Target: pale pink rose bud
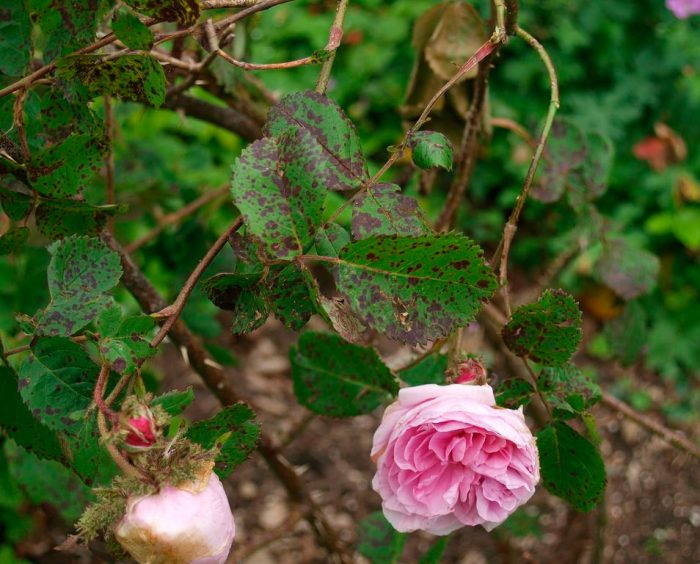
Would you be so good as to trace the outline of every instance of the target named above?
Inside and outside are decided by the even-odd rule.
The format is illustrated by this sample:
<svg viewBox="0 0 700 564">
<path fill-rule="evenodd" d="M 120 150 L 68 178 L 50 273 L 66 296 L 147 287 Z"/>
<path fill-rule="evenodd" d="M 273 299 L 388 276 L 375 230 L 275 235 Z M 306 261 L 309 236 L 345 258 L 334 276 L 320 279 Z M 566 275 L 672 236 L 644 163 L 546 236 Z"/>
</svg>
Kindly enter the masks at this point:
<svg viewBox="0 0 700 564">
<path fill-rule="evenodd" d="M 457 375 L 454 382 L 462 384 L 474 382 L 477 383 L 485 383 L 487 371 L 479 359 L 475 358 L 468 358 L 457 365 Z"/>
<path fill-rule="evenodd" d="M 124 445 L 126 449 L 132 452 L 138 452 L 150 449 L 157 441 L 158 428 L 151 410 L 144 404 L 132 402 L 125 411 L 120 414 L 120 426 L 126 433 L 124 440 Z"/>
<path fill-rule="evenodd" d="M 695 14 L 700 14 L 700 0 L 666 0 L 666 6 L 677 18 L 684 19 Z"/>
<path fill-rule="evenodd" d="M 397 401 L 388 407 L 373 439 L 372 457 L 378 466 L 372 484 L 381 497 L 384 515 L 399 532 L 423 530 L 436 535 L 445 535 L 461 527 L 481 525 L 490 532 L 532 496 L 539 479 L 538 454 L 534 437 L 526 425 L 522 411 L 496 407 L 493 389 L 487 385 L 467 385 L 455 384 L 444 386 L 430 384 L 401 389 Z"/>
<path fill-rule="evenodd" d="M 223 564 L 227 559 L 235 534 L 235 525 L 226 494 L 218 477 L 212 472 L 202 489 L 195 492 L 166 485 L 156 494 L 128 499 L 125 515 L 117 524 L 114 530 L 115 537 L 125 550 L 138 562 L 144 564 Z"/>
</svg>

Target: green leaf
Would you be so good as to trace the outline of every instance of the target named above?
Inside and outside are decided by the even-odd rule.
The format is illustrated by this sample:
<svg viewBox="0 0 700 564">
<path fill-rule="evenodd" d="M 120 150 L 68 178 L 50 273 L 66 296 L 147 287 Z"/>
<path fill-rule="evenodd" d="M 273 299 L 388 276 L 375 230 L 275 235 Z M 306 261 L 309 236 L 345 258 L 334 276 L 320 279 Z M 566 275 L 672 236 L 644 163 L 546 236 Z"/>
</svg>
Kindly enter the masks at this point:
<svg viewBox="0 0 700 564">
<path fill-rule="evenodd" d="M 337 104 L 323 95 L 310 91 L 303 91 L 286 96 L 270 110 L 264 132 L 268 136 L 280 136 L 290 130 L 303 131 L 306 145 L 303 149 L 314 155 L 316 168 L 319 172 L 318 179 L 320 184 L 330 190 L 353 190 L 359 188 L 362 181 L 368 177 L 367 168 L 355 127 Z"/>
<path fill-rule="evenodd" d="M 656 285 L 660 267 L 659 259 L 655 255 L 620 237 L 614 237 L 604 240 L 603 249 L 596 266 L 596 273 L 605 284 L 626 300 L 632 300 L 652 290 Z"/>
<path fill-rule="evenodd" d="M 444 552 L 450 539 L 450 536 L 443 536 L 434 541 L 426 553 L 419 559 L 419 564 L 439 564 L 442 560 Z"/>
<path fill-rule="evenodd" d="M 92 96 L 105 95 L 113 95 L 128 100 L 139 102 L 146 102 L 156 107 L 160 106 L 165 101 L 166 83 L 164 72 L 157 59 L 150 55 L 123 55 L 115 59 L 104 59 L 97 55 L 73 55 L 60 60 L 58 67 L 60 74 L 66 79 L 72 79 L 77 78 L 88 90 Z"/>
<path fill-rule="evenodd" d="M 399 562 L 404 546 L 407 535 L 396 531 L 386 519 L 380 510 L 363 518 L 359 525 L 358 536 L 358 552 L 367 558 L 373 564 L 394 564 Z"/>
<path fill-rule="evenodd" d="M 304 130 L 300 129 L 283 135 L 277 140 L 266 138 L 256 141 L 243 152 L 234 171 L 232 183 L 232 198 L 244 218 L 248 233 L 261 241 L 270 256 L 285 259 L 300 254 L 313 242 L 316 229 L 320 223 L 325 195 L 325 186 L 318 177 L 318 165 L 311 135 Z"/>
<path fill-rule="evenodd" d="M 12 77 L 22 76 L 30 61 L 32 53 L 31 34 L 32 25 L 29 12 L 24 1 L 18 0 L 13 0 L 0 6 L 0 52 L 2 56 L 0 60 L 0 73 Z"/>
<path fill-rule="evenodd" d="M 120 257 L 97 238 L 71 237 L 52 244 L 48 250 L 52 256 L 47 273 L 51 301 L 40 318 L 36 328 L 36 335 L 68 336 L 75 333 L 97 318 L 101 311 L 110 306 L 110 298 L 104 294 L 118 284 L 121 274 Z"/>
<path fill-rule="evenodd" d="M 340 252 L 351 240 L 350 235 L 345 228 L 336 223 L 331 223 L 317 232 L 315 239 L 315 247 L 318 255 L 322 256 L 337 257 Z"/>
<path fill-rule="evenodd" d="M 37 17 L 37 21 L 42 32 L 42 36 L 46 38 L 46 44 L 43 50 L 45 62 L 52 61 L 58 57 L 89 45 L 94 41 L 99 12 L 96 0 L 83 1 L 63 0 L 27 0 L 31 10 Z"/>
<path fill-rule="evenodd" d="M 564 418 L 587 411 L 601 399 L 601 391 L 599 386 L 577 367 L 571 364 L 567 364 L 561 367 L 550 367 L 542 370 L 537 381 L 538 388 L 554 411 L 553 416 Z"/>
<path fill-rule="evenodd" d="M 647 315 L 642 305 L 637 301 L 627 302 L 624 312 L 621 316 L 609 322 L 605 327 L 603 333 L 610 344 L 614 355 L 619 359 L 623 366 L 629 366 L 636 361 L 647 341 L 648 337 Z"/>
<path fill-rule="evenodd" d="M 125 0 L 125 3 L 138 12 L 163 21 L 175 21 L 185 27 L 191 26 L 197 22 L 200 14 L 200 7 L 197 0 Z"/>
<path fill-rule="evenodd" d="M 121 209 L 116 205 L 95 206 L 76 200 L 45 200 L 39 204 L 35 212 L 36 225 L 39 232 L 48 238 L 53 240 L 76 234 L 94 236 L 98 235 L 104 227 L 108 217 L 112 216 Z"/>
<path fill-rule="evenodd" d="M 42 194 L 54 198 L 63 198 L 80 194 L 94 173 L 102 167 L 106 145 L 104 139 L 85 134 L 75 134 L 69 136 L 60 144 L 49 146 L 42 150 L 34 153 L 27 169 L 28 178 L 33 188 Z"/>
<path fill-rule="evenodd" d="M 0 398 L 2 398 L 2 409 L 0 409 L 0 429 L 20 446 L 32 451 L 39 457 L 54 460 L 63 460 L 64 456 L 58 436 L 52 431 L 32 416 L 30 411 L 23 401 L 18 388 L 18 377 L 10 367 L 0 366 Z"/>
<path fill-rule="evenodd" d="M 339 417 L 368 413 L 398 393 L 398 385 L 390 370 L 383 363 L 374 349 L 351 344 L 334 334 L 313 332 L 305 332 L 300 336 L 298 346 L 291 349 L 290 354 L 295 395 L 300 403 L 316 413 Z"/>
<path fill-rule="evenodd" d="M 216 460 L 215 472 L 222 478 L 227 477 L 236 466 L 246 460 L 249 455 L 256 447 L 260 433 L 260 426 L 255 419 L 255 414 L 249 406 L 242 402 L 237 404 L 224 407 L 217 415 L 212 418 L 194 423 L 187 432 L 187 438 L 199 444 L 206 449 L 221 448 Z"/>
<path fill-rule="evenodd" d="M 21 250 L 29 237 L 30 231 L 27 227 L 14 227 L 0 237 L 0 255 L 13 254 Z"/>
<path fill-rule="evenodd" d="M 129 317 L 125 319 L 121 319 L 121 308 L 117 306 L 119 318 L 117 319 L 113 306 L 103 311 L 97 320 L 97 324 L 100 328 L 99 351 L 100 355 L 111 367 L 114 371 L 120 374 L 128 374 L 134 371 L 140 362 L 154 355 L 157 351 L 150 346 L 150 338 L 155 327 L 155 321 L 150 316 L 142 315 Z"/>
<path fill-rule="evenodd" d="M 154 37 L 150 28 L 140 21 L 138 17 L 126 10 L 121 10 L 112 23 L 112 29 L 118 39 L 131 49 L 136 50 L 150 50 L 153 45 Z"/>
<path fill-rule="evenodd" d="M 496 399 L 497 405 L 511 409 L 517 409 L 521 406 L 525 406 L 529 404 L 535 391 L 531 385 L 527 382 L 518 378 L 509 378 L 498 385 L 496 389 Z"/>
<path fill-rule="evenodd" d="M 164 394 L 155 397 L 152 402 L 152 406 L 160 406 L 170 415 L 174 417 L 179 415 L 191 404 L 194 399 L 194 393 L 191 386 L 184 390 L 172 390 Z"/>
<path fill-rule="evenodd" d="M 434 353 L 427 356 L 415 365 L 400 371 L 398 375 L 401 380 L 411 386 L 415 386 L 427 384 L 445 384 L 446 380 L 445 373 L 448 366 L 448 358 L 446 354 Z"/>
<path fill-rule="evenodd" d="M 453 165 L 453 150 L 452 145 L 445 135 L 441 133 L 432 131 L 419 131 L 411 135 L 409 141 L 409 145 L 412 151 L 412 158 L 415 165 L 422 169 L 427 169 L 439 167 L 449 171 Z"/>
<path fill-rule="evenodd" d="M 9 186 L 12 182 L 11 177 L 0 175 L 0 203 L 5 214 L 11 219 L 17 221 L 23 220 L 30 212 L 33 206 L 33 197 L 27 194 L 10 190 Z"/>
<path fill-rule="evenodd" d="M 264 285 L 259 283 L 262 273 L 257 273 L 224 273 L 218 274 L 204 281 L 202 286 L 210 300 L 219 307 L 233 312 L 233 323 L 232 330 L 234 334 L 246 334 L 261 326 L 269 316 L 269 306 L 266 296 L 266 289 Z"/>
<path fill-rule="evenodd" d="M 474 319 L 482 301 L 492 294 L 496 286 L 495 277 L 483 258 L 481 249 L 467 237 L 457 233 L 414 237 L 377 236 L 350 244 L 342 250 L 338 264 L 337 285 L 340 292 L 345 295 L 352 309 L 365 323 L 392 338 L 412 344 L 422 343 L 446 336 L 456 327 L 464 326 Z"/>
<path fill-rule="evenodd" d="M 352 232 L 354 240 L 360 240 L 376 235 L 419 236 L 428 232 L 417 202 L 414 198 L 403 195 L 399 186 L 394 184 L 380 184 L 367 188 L 354 200 L 352 214 Z"/>
<path fill-rule="evenodd" d="M 569 502 L 573 507 L 580 511 L 588 511 L 594 508 L 601 500 L 604 493 L 606 482 L 605 466 L 597 448 L 563 421 L 556 421 L 537 433 L 537 444 L 539 452 L 542 481 L 547 490 Z"/>
<path fill-rule="evenodd" d="M 316 311 L 303 276 L 296 265 L 290 265 L 283 268 L 270 277 L 268 294 L 270 311 L 286 326 L 294 330 L 299 330 L 305 325 L 311 316 Z"/>
<path fill-rule="evenodd" d="M 56 508 L 61 516 L 70 523 L 76 520 L 82 513 L 86 505 L 92 498 L 91 490 L 83 484 L 73 472 L 61 464 L 51 460 L 43 460 L 31 453 L 15 445 L 6 447 L 11 474 L 26 493 L 30 501 L 36 505 L 46 503 Z"/>
<path fill-rule="evenodd" d="M 575 352 L 581 340 L 581 313 L 574 299 L 563 290 L 546 290 L 537 302 L 524 305 L 516 310 L 502 332 L 503 339 L 508 348 L 517 355 L 545 365 L 561 365 L 567 362 Z"/>
</svg>

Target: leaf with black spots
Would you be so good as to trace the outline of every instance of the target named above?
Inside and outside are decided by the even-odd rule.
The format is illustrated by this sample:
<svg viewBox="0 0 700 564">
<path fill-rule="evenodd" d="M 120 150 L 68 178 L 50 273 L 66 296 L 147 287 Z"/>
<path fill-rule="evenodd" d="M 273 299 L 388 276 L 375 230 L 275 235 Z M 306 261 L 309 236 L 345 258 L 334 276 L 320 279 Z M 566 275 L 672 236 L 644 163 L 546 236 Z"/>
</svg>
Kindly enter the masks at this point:
<svg viewBox="0 0 700 564">
<path fill-rule="evenodd" d="M 537 302 L 521 306 L 513 314 L 507 325 L 502 330 L 503 339 L 508 348 L 517 355 L 545 365 L 557 366 L 566 363 L 576 351 L 581 339 L 581 313 L 575 300 L 563 290 L 546 290 Z"/>
<path fill-rule="evenodd" d="M 5 214 L 11 219 L 17 221 L 23 220 L 32 210 L 34 203 L 34 199 L 31 195 L 8 189 L 13 183 L 13 179 L 8 175 L 6 176 L 0 175 L 0 203 Z"/>
<path fill-rule="evenodd" d="M 78 79 L 88 90 L 92 96 L 111 95 L 138 102 L 146 102 L 156 107 L 160 106 L 165 101 L 166 83 L 164 72 L 161 66 L 153 56 L 133 54 L 123 55 L 115 59 L 105 59 L 97 55 L 72 55 L 61 60 L 58 65 L 59 73 L 65 79 Z"/>
<path fill-rule="evenodd" d="M 295 395 L 300 403 L 316 413 L 338 417 L 351 416 L 368 413 L 398 393 L 398 384 L 391 372 L 381 360 L 374 349 L 351 344 L 334 334 L 313 332 L 302 333 L 299 339 L 298 346 L 291 349 L 290 354 Z"/>
<path fill-rule="evenodd" d="M 566 501 L 579 511 L 588 511 L 594 508 L 601 500 L 604 493 L 606 482 L 605 467 L 599 451 L 595 446 L 563 421 L 556 421 L 537 433 L 537 443 L 539 454 L 542 483 L 547 490 Z"/>
<path fill-rule="evenodd" d="M 80 1 L 68 0 L 26 0 L 31 10 L 36 16 L 36 21 L 41 29 L 42 35 L 47 40 L 43 50 L 44 62 L 52 61 L 58 57 L 87 46 L 94 41 L 97 25 L 97 20 L 100 13 L 97 0 L 84 0 Z"/>
<path fill-rule="evenodd" d="M 218 414 L 209 419 L 195 422 L 187 432 L 187 438 L 207 449 L 218 448 L 219 453 L 216 459 L 215 472 L 222 478 L 228 476 L 235 467 L 247 459 L 251 452 L 256 448 L 260 433 L 260 425 L 256 422 L 255 414 L 249 406 L 242 402 L 234 405 L 224 407 Z"/>
<path fill-rule="evenodd" d="M 150 50 L 153 45 L 154 37 L 152 32 L 149 27 L 142 23 L 140 19 L 132 13 L 126 10 L 120 10 L 117 14 L 112 23 L 112 29 L 118 39 L 128 47 L 134 50 Z"/>
<path fill-rule="evenodd" d="M 52 256 L 47 273 L 51 301 L 39 319 L 35 333 L 38 335 L 69 336 L 80 330 L 98 316 L 102 310 L 110 306 L 111 300 L 105 293 L 117 285 L 122 274 L 119 256 L 97 238 L 71 237 L 51 244 L 48 249 Z"/>
<path fill-rule="evenodd" d="M 125 3 L 138 12 L 162 21 L 174 21 L 186 27 L 194 25 L 198 20 L 200 13 L 200 7 L 197 0 L 125 0 Z"/>
<path fill-rule="evenodd" d="M 204 281 L 202 286 L 208 297 L 213 303 L 222 309 L 233 311 L 233 322 L 232 331 L 236 334 L 247 334 L 262 325 L 269 315 L 269 307 L 266 287 L 261 282 L 262 272 L 255 273 L 224 273 L 218 274 Z"/>
<path fill-rule="evenodd" d="M 304 91 L 287 95 L 270 110 L 264 132 L 268 136 L 280 136 L 290 130 L 305 132 L 306 145 L 304 149 L 314 154 L 318 160 L 314 165 L 322 172 L 319 178 L 327 189 L 337 191 L 358 189 L 367 176 L 367 167 L 355 127 L 336 103 L 323 95 L 310 91 Z"/>
<path fill-rule="evenodd" d="M 656 285 L 660 267 L 659 257 L 621 237 L 611 237 L 603 240 L 603 248 L 595 268 L 595 272 L 602 281 L 623 298 L 627 300 L 632 300 L 652 290 Z"/>
<path fill-rule="evenodd" d="M 336 223 L 331 223 L 318 231 L 315 238 L 315 246 L 317 254 L 321 256 L 337 257 L 340 252 L 351 240 L 350 235 L 345 228 Z"/>
<path fill-rule="evenodd" d="M 29 11 L 24 1 L 10 1 L 0 6 L 0 52 L 2 56 L 0 60 L 0 75 L 15 77 L 22 76 L 31 59 L 32 51 L 31 31 L 32 27 Z"/>
<path fill-rule="evenodd" d="M 537 387 L 553 410 L 553 417 L 568 418 L 588 410 L 601 399 L 601 388 L 594 382 L 579 368 L 571 364 L 567 364 L 561 367 L 551 367 L 545 368 L 541 371 L 537 380 Z"/>
<path fill-rule="evenodd" d="M 22 226 L 12 228 L 4 234 L 0 236 L 0 256 L 2 255 L 13 254 L 22 249 L 28 238 L 31 231 L 26 227 L 20 227 Z"/>
<path fill-rule="evenodd" d="M 530 402 L 535 391 L 529 383 L 519 378 L 509 378 L 498 385 L 495 391 L 495 397 L 496 401 L 499 406 L 511 409 L 517 409 L 522 406 L 527 406 Z"/>
<path fill-rule="evenodd" d="M 367 325 L 394 339 L 412 344 L 419 344 L 446 336 L 455 328 L 464 326 L 473 320 L 483 301 L 492 295 L 496 287 L 496 281 L 492 271 L 485 261 L 481 249 L 470 239 L 458 233 L 412 237 L 376 236 L 353 243 L 344 248 L 338 260 L 337 282 L 338 290 L 345 296 L 353 310 Z"/>
<path fill-rule="evenodd" d="M 417 202 L 414 198 L 402 194 L 400 186 L 393 184 L 380 184 L 370 187 L 363 191 L 353 202 L 352 217 L 352 232 L 354 240 L 359 240 L 378 235 L 417 236 L 423 235 L 428 232 Z"/>
<path fill-rule="evenodd" d="M 409 146 L 412 152 L 412 158 L 415 165 L 422 169 L 428 169 L 438 167 L 448 171 L 452 169 L 453 163 L 454 153 L 452 145 L 445 135 L 441 133 L 433 131 L 419 131 L 412 134 L 409 140 Z"/>
<path fill-rule="evenodd" d="M 446 384 L 446 373 L 448 365 L 448 358 L 446 354 L 433 353 L 420 360 L 418 363 L 402 370 L 398 374 L 399 378 L 410 386 L 415 386 L 427 384 Z"/>
<path fill-rule="evenodd" d="M 46 237 L 53 240 L 73 235 L 83 235 L 96 236 L 102 231 L 109 217 L 120 211 L 120 207 L 115 205 L 94 206 L 81 201 L 73 200 L 45 200 L 40 203 L 36 209 L 35 214 L 37 229 Z"/>
<path fill-rule="evenodd" d="M 294 330 L 299 330 L 304 326 L 316 309 L 309 293 L 304 277 L 298 268 L 294 264 L 284 267 L 276 273 L 271 275 L 268 281 L 268 296 L 270 311 L 286 326 Z"/>
<path fill-rule="evenodd" d="M 395 564 L 400 561 L 407 535 L 396 531 L 386 519 L 381 511 L 377 511 L 364 518 L 359 524 L 358 537 L 358 552 L 369 560 L 373 564 Z"/>
<path fill-rule="evenodd" d="M 313 242 L 316 230 L 319 226 L 326 193 L 324 184 L 319 180 L 317 155 L 313 151 L 313 140 L 308 132 L 300 129 L 283 134 L 279 139 L 264 138 L 253 143 L 242 154 L 234 170 L 232 185 L 232 198 L 244 219 L 248 234 L 260 240 L 269 255 L 276 258 L 288 259 L 301 253 Z"/>
</svg>

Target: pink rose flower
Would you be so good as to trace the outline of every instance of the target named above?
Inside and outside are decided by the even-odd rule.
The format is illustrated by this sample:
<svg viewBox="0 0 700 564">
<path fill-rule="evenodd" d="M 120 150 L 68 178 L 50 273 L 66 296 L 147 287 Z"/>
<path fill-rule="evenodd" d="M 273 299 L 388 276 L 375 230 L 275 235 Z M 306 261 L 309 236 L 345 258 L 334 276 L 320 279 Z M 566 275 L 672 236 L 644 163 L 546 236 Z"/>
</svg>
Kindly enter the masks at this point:
<svg viewBox="0 0 700 564">
<path fill-rule="evenodd" d="M 223 564 L 226 560 L 235 535 L 235 525 L 226 494 L 218 477 L 212 471 L 202 487 L 197 491 L 166 486 L 157 494 L 128 499 L 125 516 L 117 524 L 114 531 L 116 539 L 131 556 L 140 563 L 157 564 Z"/>
<path fill-rule="evenodd" d="M 666 0 L 666 6 L 677 18 L 684 19 L 694 14 L 700 14 L 700 0 Z"/>
<path fill-rule="evenodd" d="M 496 407 L 492 387 L 456 384 L 444 386 L 431 384 L 400 389 L 397 401 L 387 408 L 373 439 L 372 458 L 378 464 L 372 487 L 381 495 L 384 515 L 397 531 L 408 532 L 420 529 L 436 535 L 445 535 L 461 527 L 479 525 L 490 531 L 502 522 L 533 495 L 539 476 L 538 454 L 534 437 L 526 425 L 522 411 Z"/>
</svg>

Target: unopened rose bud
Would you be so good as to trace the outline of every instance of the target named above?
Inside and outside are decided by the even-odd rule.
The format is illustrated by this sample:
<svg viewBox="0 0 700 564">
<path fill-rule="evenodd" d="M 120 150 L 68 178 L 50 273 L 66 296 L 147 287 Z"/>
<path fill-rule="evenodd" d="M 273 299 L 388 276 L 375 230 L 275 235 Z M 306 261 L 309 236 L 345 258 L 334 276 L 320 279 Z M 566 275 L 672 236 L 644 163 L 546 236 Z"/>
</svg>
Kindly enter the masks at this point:
<svg viewBox="0 0 700 564">
<path fill-rule="evenodd" d="M 130 402 L 126 409 L 122 412 L 120 419 L 121 421 L 120 426 L 126 433 L 124 440 L 124 445 L 128 451 L 137 452 L 148 450 L 157 442 L 158 428 L 153 414 L 147 406 L 140 403 Z"/>
<path fill-rule="evenodd" d="M 219 478 L 212 472 L 199 490 L 177 488 L 172 486 L 164 486 L 158 494 L 129 498 L 124 516 L 117 524 L 114 530 L 115 538 L 128 553 L 139 563 L 156 564 L 223 564 L 226 560 L 235 535 L 235 524 L 225 492 Z"/>
<path fill-rule="evenodd" d="M 457 368 L 457 375 L 454 382 L 459 384 L 469 383 L 486 384 L 486 369 L 478 358 L 468 358 L 459 364 Z"/>
</svg>

